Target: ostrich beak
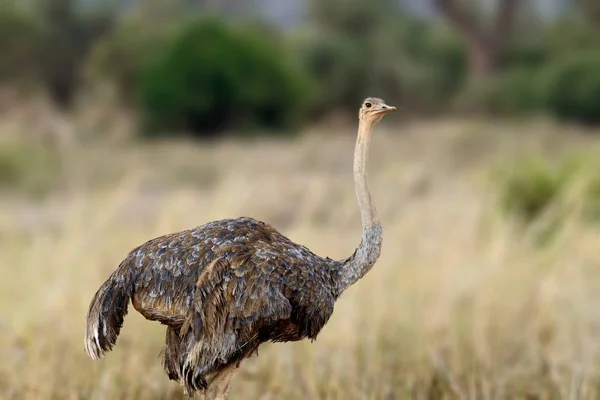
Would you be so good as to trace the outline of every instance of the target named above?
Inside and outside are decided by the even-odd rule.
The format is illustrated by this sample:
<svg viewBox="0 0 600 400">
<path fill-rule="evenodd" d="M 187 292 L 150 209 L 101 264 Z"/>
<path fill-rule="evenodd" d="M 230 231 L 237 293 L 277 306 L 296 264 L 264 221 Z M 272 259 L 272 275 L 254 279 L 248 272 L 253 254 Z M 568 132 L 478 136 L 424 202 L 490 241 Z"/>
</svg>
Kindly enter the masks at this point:
<svg viewBox="0 0 600 400">
<path fill-rule="evenodd" d="M 375 111 L 375 113 L 380 114 L 387 114 L 385 113 L 396 111 L 396 107 L 387 105 L 388 104 L 381 104 Z"/>
</svg>

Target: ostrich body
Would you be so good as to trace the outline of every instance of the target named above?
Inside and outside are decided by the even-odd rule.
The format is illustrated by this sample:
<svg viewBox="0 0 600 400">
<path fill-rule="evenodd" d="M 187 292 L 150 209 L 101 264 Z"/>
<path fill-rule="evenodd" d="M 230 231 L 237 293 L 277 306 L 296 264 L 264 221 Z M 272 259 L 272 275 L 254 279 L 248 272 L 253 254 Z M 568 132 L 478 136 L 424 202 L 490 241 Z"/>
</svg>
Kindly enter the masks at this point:
<svg viewBox="0 0 600 400">
<path fill-rule="evenodd" d="M 95 294 L 88 311 L 85 338 L 85 350 L 94 359 L 99 359 L 115 345 L 130 300 L 136 310 L 149 320 L 156 320 L 167 326 L 163 357 L 163 366 L 170 379 L 181 382 L 186 395 L 191 397 L 200 392 L 210 399 L 226 399 L 234 375 L 241 361 L 255 353 L 261 343 L 296 341 L 308 338 L 315 339 L 332 314 L 335 302 L 342 292 L 368 272 L 381 254 L 382 230 L 368 190 L 366 169 L 372 129 L 385 113 L 396 110 L 379 98 L 366 98 L 359 111 L 359 127 L 354 160 L 355 187 L 362 220 L 362 240 L 355 252 L 345 260 L 334 260 L 317 256 L 304 246 L 296 244 L 267 224 L 247 217 L 214 221 L 190 230 L 158 237 L 132 250 Z"/>
</svg>

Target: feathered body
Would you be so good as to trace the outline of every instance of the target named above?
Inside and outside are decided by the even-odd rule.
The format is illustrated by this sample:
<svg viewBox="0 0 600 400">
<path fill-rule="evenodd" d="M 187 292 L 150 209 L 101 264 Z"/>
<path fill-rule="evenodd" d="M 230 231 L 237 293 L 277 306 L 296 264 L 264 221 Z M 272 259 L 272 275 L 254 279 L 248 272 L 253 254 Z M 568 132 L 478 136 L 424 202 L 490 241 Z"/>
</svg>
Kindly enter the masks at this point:
<svg viewBox="0 0 600 400">
<path fill-rule="evenodd" d="M 110 350 L 116 340 L 130 299 L 135 309 L 149 320 L 156 320 L 169 326 L 164 354 L 164 367 L 171 378 L 183 381 L 190 392 L 206 387 L 206 376 L 229 363 L 237 362 L 255 351 L 260 343 L 267 341 L 295 341 L 306 338 L 314 339 L 332 314 L 335 300 L 338 296 L 335 275 L 341 263 L 319 257 L 303 246 L 297 245 L 265 223 L 249 218 L 239 218 L 211 222 L 195 229 L 156 238 L 131 251 L 105 284 L 101 287 L 92 303 L 98 307 L 89 311 L 98 315 L 98 323 L 87 327 L 88 351 L 94 358 L 99 358 L 102 352 Z M 118 309 L 121 313 L 115 314 L 113 309 Z"/>
<path fill-rule="evenodd" d="M 295 243 L 267 224 L 248 217 L 215 221 L 196 228 L 155 238 L 132 250 L 95 294 L 88 312 L 85 340 L 86 351 L 97 360 L 116 343 L 130 300 L 136 310 L 147 319 L 158 321 L 168 326 L 163 354 L 163 366 L 170 379 L 181 381 L 187 395 L 192 396 L 198 391 L 205 392 L 209 386 L 216 386 L 213 398 L 226 398 L 233 371 L 243 359 L 255 353 L 261 343 L 295 341 L 307 338 L 315 339 L 332 314 L 335 302 L 342 292 L 369 271 L 379 256 L 382 242 L 381 228 L 368 195 L 364 167 L 369 138 L 359 135 L 355 167 L 358 198 L 370 207 L 360 210 L 363 218 L 363 237 L 360 245 L 350 258 L 338 261 L 316 255 L 304 246 Z"/>
</svg>

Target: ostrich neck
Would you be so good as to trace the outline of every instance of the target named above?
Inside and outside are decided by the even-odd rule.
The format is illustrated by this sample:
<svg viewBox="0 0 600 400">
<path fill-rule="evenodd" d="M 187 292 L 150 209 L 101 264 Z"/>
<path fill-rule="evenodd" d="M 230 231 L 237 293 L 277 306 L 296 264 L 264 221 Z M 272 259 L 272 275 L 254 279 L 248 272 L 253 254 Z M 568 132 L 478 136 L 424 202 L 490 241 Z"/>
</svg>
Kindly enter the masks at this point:
<svg viewBox="0 0 600 400">
<path fill-rule="evenodd" d="M 368 186 L 367 167 L 368 163 L 370 142 L 373 125 L 361 119 L 359 123 L 359 127 L 355 150 L 353 168 L 355 190 L 360 211 L 363 229 L 370 226 L 379 225 L 376 209 L 372 201 Z"/>
<path fill-rule="evenodd" d="M 356 194 L 360 211 L 362 224 L 362 238 L 360 244 L 351 257 L 339 262 L 335 278 L 339 295 L 350 286 L 365 275 L 373 266 L 380 256 L 382 241 L 382 229 L 368 187 L 367 170 L 371 133 L 374 123 L 361 119 L 359 123 L 358 135 L 355 149 L 353 169 Z"/>
</svg>

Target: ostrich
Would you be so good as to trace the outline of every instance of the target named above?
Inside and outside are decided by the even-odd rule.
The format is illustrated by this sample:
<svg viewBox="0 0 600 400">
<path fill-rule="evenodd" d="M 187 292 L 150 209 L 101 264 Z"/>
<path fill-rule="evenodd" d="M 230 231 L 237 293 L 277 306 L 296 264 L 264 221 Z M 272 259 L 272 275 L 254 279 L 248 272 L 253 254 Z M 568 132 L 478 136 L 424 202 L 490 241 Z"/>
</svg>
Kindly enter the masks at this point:
<svg viewBox="0 0 600 400">
<path fill-rule="evenodd" d="M 192 229 L 155 238 L 132 250 L 96 293 L 89 307 L 85 332 L 85 349 L 92 359 L 98 360 L 115 345 L 131 299 L 134 308 L 149 320 L 155 320 L 167 326 L 163 357 L 163 367 L 169 378 L 180 382 L 187 396 L 192 397 L 199 391 L 208 399 L 227 399 L 232 380 L 242 360 L 257 353 L 260 343 L 298 341 L 306 338 L 315 339 L 332 314 L 335 302 L 344 291 L 367 273 L 379 258 L 382 244 L 382 229 L 368 189 L 367 176 L 368 151 L 374 125 L 387 113 L 396 109 L 377 97 L 364 99 L 359 111 L 359 125 L 353 165 L 355 188 L 362 221 L 362 241 L 350 257 L 338 261 L 318 256 L 305 247 L 293 242 L 266 223 L 247 217 L 214 221 Z"/>
</svg>

